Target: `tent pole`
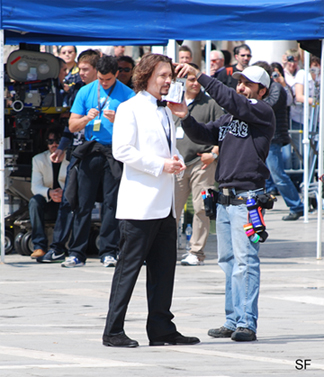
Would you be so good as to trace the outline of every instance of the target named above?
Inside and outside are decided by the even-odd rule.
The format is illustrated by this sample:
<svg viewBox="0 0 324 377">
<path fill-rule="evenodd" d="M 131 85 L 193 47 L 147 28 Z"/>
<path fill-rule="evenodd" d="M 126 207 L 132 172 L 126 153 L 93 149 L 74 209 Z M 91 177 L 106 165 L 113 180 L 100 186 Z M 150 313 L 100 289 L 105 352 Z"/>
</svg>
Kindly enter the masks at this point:
<svg viewBox="0 0 324 377">
<path fill-rule="evenodd" d="M 323 141 L 324 113 L 323 115 L 324 107 L 324 40 L 323 38 L 321 46 L 322 47 L 321 52 L 321 66 L 320 89 L 320 105 L 319 128 L 319 136 L 318 159 L 318 175 L 319 177 L 323 175 Z M 322 182 L 318 179 L 318 208 L 317 231 L 317 259 L 322 259 L 322 214 L 323 210 L 322 205 L 323 202 L 322 197 Z"/>
<path fill-rule="evenodd" d="M 5 263 L 5 232 L 4 209 L 4 97 L 4 58 L 4 31 L 2 28 L 0 31 L 0 91 L 1 95 L 0 104 L 0 224 L 1 256 L 1 263 Z"/>
<path fill-rule="evenodd" d="M 309 95 L 309 79 L 308 81 L 309 73 L 309 68 L 310 56 L 309 52 L 305 51 L 304 54 L 304 68 L 305 72 L 304 87 L 304 98 L 305 98 L 303 106 L 304 110 L 303 129 L 303 145 L 304 163 L 303 161 L 304 169 L 303 179 L 304 185 L 304 222 L 308 224 L 308 206 L 309 184 L 309 148 L 310 144 L 309 137 L 309 105 L 308 101 Z"/>
<path fill-rule="evenodd" d="M 206 75 L 210 76 L 210 60 L 211 44 L 211 40 L 207 40 L 209 41 L 206 41 L 206 50 L 205 67 Z"/>
<path fill-rule="evenodd" d="M 167 46 L 167 56 L 172 59 L 173 62 L 177 62 L 178 61 L 177 56 L 177 50 L 176 41 L 174 40 L 169 40 L 169 42 Z"/>
</svg>

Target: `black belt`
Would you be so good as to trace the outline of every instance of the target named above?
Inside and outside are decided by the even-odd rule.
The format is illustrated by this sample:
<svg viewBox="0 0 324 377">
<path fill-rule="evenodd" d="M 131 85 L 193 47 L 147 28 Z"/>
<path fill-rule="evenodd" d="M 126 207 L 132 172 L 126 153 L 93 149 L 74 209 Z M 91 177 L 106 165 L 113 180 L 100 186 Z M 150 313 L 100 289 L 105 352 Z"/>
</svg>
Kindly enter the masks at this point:
<svg viewBox="0 0 324 377">
<path fill-rule="evenodd" d="M 247 200 L 247 197 L 242 197 L 240 194 L 244 192 L 245 194 L 248 190 L 241 190 L 230 187 L 228 188 L 221 188 L 219 194 L 218 199 L 218 203 L 224 205 L 237 205 L 246 204 Z"/>
</svg>

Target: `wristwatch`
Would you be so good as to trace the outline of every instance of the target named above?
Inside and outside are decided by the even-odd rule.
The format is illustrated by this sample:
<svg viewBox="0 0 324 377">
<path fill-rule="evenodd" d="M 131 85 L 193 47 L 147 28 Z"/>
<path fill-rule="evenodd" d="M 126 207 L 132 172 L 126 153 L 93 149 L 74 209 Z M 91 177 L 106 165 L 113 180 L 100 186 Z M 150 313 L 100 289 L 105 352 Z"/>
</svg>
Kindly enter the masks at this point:
<svg viewBox="0 0 324 377">
<path fill-rule="evenodd" d="M 215 161 L 218 157 L 218 154 L 214 152 L 210 152 L 212 155 Z"/>
</svg>

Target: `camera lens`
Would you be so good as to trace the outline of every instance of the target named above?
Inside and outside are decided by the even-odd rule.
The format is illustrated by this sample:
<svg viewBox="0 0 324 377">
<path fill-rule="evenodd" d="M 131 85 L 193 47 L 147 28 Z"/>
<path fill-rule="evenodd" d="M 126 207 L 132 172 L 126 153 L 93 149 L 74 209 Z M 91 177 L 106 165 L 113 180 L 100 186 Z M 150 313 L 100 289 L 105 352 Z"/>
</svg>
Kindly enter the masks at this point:
<svg viewBox="0 0 324 377">
<path fill-rule="evenodd" d="M 272 74 L 272 78 L 274 78 L 274 79 L 279 77 L 279 73 L 277 72 L 273 72 Z"/>
<path fill-rule="evenodd" d="M 287 61 L 290 62 L 294 62 L 295 60 L 295 58 L 294 57 L 290 55 L 290 56 L 287 57 Z"/>
</svg>

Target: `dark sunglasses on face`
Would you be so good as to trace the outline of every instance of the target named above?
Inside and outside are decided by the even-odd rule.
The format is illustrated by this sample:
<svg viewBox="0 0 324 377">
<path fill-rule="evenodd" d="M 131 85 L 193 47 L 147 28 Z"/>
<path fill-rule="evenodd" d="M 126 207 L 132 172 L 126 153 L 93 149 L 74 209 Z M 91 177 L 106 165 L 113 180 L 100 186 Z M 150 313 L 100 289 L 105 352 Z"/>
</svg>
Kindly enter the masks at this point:
<svg viewBox="0 0 324 377">
<path fill-rule="evenodd" d="M 250 58 L 253 56 L 249 54 L 243 54 L 239 56 L 242 57 L 246 57 Z"/>
<path fill-rule="evenodd" d="M 54 138 L 56 139 L 47 139 L 47 144 L 50 145 L 55 144 L 53 143 L 59 144 L 60 140 L 59 138 Z"/>
<path fill-rule="evenodd" d="M 120 72 L 124 72 L 123 71 L 127 73 L 129 73 L 131 70 L 131 68 L 126 68 L 118 67 L 118 71 Z"/>
</svg>

